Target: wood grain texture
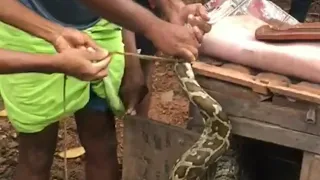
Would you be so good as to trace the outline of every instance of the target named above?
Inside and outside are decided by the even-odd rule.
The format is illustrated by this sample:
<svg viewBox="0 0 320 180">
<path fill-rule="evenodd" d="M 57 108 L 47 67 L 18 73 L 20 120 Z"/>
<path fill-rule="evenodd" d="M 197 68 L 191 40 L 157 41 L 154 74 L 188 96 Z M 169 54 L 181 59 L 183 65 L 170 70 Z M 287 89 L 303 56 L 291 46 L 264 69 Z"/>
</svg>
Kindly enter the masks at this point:
<svg viewBox="0 0 320 180">
<path fill-rule="evenodd" d="M 300 23 L 296 25 L 280 24 L 276 24 L 264 25 L 258 28 L 255 32 L 255 37 L 257 40 L 264 41 L 274 41 L 278 42 L 287 41 L 311 41 L 320 40 L 320 24 L 319 22 L 316 22 L 312 23 Z"/>
<path fill-rule="evenodd" d="M 300 180 L 319 180 L 320 176 L 320 156 L 313 153 L 305 152 L 304 153 L 303 158 L 302 167 L 300 175 Z"/>
<path fill-rule="evenodd" d="M 282 81 L 279 77 L 283 78 L 285 76 L 273 76 L 273 78 L 270 78 L 270 72 L 268 77 L 265 76 L 266 73 L 259 73 L 256 75 L 254 75 L 242 72 L 237 69 L 233 68 L 233 69 L 223 67 L 223 66 L 220 67 L 201 62 L 194 62 L 193 65 L 194 70 L 197 74 L 230 83 L 249 88 L 253 91 L 262 94 L 267 95 L 271 93 L 274 94 L 278 94 L 293 98 L 294 99 L 303 100 L 315 103 L 320 104 L 320 88 L 315 86 L 306 86 L 305 83 L 301 82 L 297 84 L 294 84 L 290 82 L 286 83 L 282 82 Z"/>
<path fill-rule="evenodd" d="M 299 107 L 293 108 L 278 105 L 274 104 L 271 100 L 265 99 L 265 102 L 253 97 L 254 97 L 254 92 L 251 92 L 244 88 L 228 83 L 218 83 L 218 81 L 205 78 L 197 77 L 198 81 L 200 85 L 205 84 L 204 87 L 207 92 L 220 103 L 224 110 L 227 114 L 232 116 L 251 119 L 255 121 L 261 122 L 265 122 L 271 124 L 277 125 L 285 128 L 297 131 L 308 134 L 320 135 L 320 123 L 310 124 L 306 122 L 307 114 L 310 107 L 316 108 L 316 119 L 317 123 L 320 116 L 320 112 L 318 107 L 311 103 L 303 102 L 300 103 Z M 194 124 L 202 125 L 201 119 L 198 118 L 192 121 L 197 121 L 197 123 L 192 123 Z M 249 98 L 251 93 L 252 98 Z"/>
<path fill-rule="evenodd" d="M 124 144 L 123 165 L 123 180 L 167 180 L 169 177 L 169 173 L 176 159 L 194 143 L 200 135 L 184 129 L 172 126 L 135 116 L 129 116 L 124 121 Z"/>
<path fill-rule="evenodd" d="M 176 159 L 196 141 L 200 134 L 195 133 L 186 129 L 172 126 L 151 120 L 135 116 L 129 116 L 124 122 L 124 135 L 123 176 L 123 180 L 164 180 L 168 179 L 169 173 Z M 282 127 L 252 120 L 246 118 L 230 117 L 233 128 L 233 133 L 246 137 L 269 142 L 276 144 L 281 145 L 319 154 L 320 152 L 320 137 L 282 128 Z M 307 177 L 310 179 L 300 179 L 303 180 L 318 180 L 318 175 L 320 162 L 318 156 L 314 156 L 312 162 L 305 157 L 303 167 L 301 173 L 301 177 Z"/>
</svg>

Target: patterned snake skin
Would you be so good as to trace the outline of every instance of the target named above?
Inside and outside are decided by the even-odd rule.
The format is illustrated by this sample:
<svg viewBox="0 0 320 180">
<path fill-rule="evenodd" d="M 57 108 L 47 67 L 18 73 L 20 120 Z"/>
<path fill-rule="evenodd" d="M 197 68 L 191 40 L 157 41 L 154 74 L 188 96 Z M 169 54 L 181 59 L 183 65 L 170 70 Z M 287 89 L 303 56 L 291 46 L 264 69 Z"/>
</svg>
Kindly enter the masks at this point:
<svg viewBox="0 0 320 180">
<path fill-rule="evenodd" d="M 186 93 L 191 103 L 198 107 L 203 118 L 204 128 L 200 137 L 176 162 L 170 174 L 170 180 L 200 180 L 205 174 L 209 166 L 210 165 L 216 163 L 221 156 L 227 151 L 230 145 L 229 139 L 231 130 L 231 125 L 226 115 L 222 112 L 222 108 L 219 103 L 215 100 L 202 89 L 195 79 L 195 77 L 190 63 L 176 63 L 174 68 L 183 89 Z"/>
</svg>

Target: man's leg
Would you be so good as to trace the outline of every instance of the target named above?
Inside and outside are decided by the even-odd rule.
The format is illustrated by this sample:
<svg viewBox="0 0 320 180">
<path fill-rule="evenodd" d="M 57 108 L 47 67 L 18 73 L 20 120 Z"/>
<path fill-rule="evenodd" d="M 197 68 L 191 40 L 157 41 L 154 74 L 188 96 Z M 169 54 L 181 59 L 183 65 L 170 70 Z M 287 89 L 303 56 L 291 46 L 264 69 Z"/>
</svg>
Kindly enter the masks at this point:
<svg viewBox="0 0 320 180">
<path fill-rule="evenodd" d="M 76 122 L 80 140 L 82 144 L 86 151 L 86 179 L 91 180 L 119 180 L 120 178 L 119 166 L 117 158 L 117 143 L 115 125 L 115 120 L 113 114 L 109 111 L 99 110 L 99 108 L 91 108 L 92 106 L 89 101 L 89 105 L 83 109 L 75 113 Z M 106 102 L 98 102 L 100 104 Z M 97 102 L 91 102 L 97 104 L 97 103 Z M 90 100 L 92 100 L 92 96 Z"/>
<path fill-rule="evenodd" d="M 292 0 L 291 5 L 291 10 L 290 8 L 289 14 L 293 16 L 295 18 L 300 22 L 304 22 L 306 18 L 308 12 L 311 4 L 312 2 L 312 0 Z"/>
<path fill-rule="evenodd" d="M 152 85 L 151 87 L 152 81 L 152 73 L 154 70 L 154 63 L 150 61 L 141 60 L 141 64 L 144 75 L 146 79 L 146 85 L 148 89 L 148 93 L 147 93 L 142 101 L 138 104 L 136 109 L 138 114 L 138 115 L 145 116 L 147 117 L 150 106 L 152 93 Z M 138 49 L 141 49 L 141 54 L 152 55 L 154 55 L 156 53 L 156 49 L 153 45 L 152 42 L 147 39 L 143 36 L 138 34 L 136 34 L 136 44 Z"/>
<path fill-rule="evenodd" d="M 14 177 L 14 180 L 26 180 L 24 179 L 33 180 L 50 180 L 50 170 L 53 160 L 53 156 L 55 151 L 57 140 L 58 126 L 58 122 L 47 127 L 42 131 L 37 133 L 27 134 L 23 133 L 19 133 L 19 152 L 18 163 Z"/>
</svg>

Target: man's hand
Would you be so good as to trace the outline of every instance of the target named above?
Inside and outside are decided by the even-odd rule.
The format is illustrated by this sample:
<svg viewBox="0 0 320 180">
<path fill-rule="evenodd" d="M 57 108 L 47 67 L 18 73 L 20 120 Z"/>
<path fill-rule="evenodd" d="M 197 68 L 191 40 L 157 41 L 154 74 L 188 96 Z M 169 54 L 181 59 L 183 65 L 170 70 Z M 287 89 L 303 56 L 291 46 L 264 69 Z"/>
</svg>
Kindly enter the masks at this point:
<svg viewBox="0 0 320 180">
<path fill-rule="evenodd" d="M 156 48 L 157 48 L 161 51 L 166 54 L 183 58 L 189 61 L 194 61 L 198 55 L 198 48 L 200 47 L 200 43 L 198 42 L 197 37 L 193 29 L 189 27 L 185 26 L 177 25 L 173 24 L 163 21 L 156 24 L 153 24 L 146 35 L 152 41 Z"/>
<path fill-rule="evenodd" d="M 101 50 L 97 51 L 93 51 L 89 49 L 83 47 L 78 49 L 73 49 L 75 48 L 65 50 L 61 53 L 57 54 L 53 62 L 55 67 L 58 71 L 85 81 L 90 81 L 102 79 L 108 75 L 107 67 L 110 62 L 110 57 L 107 52 Z"/>
<path fill-rule="evenodd" d="M 75 48 L 84 47 L 88 48 L 90 47 L 94 49 L 95 50 L 99 49 L 98 45 L 86 34 L 78 30 L 70 28 L 63 28 L 56 36 L 52 41 L 52 44 L 58 52 L 62 52 L 70 48 Z"/>
<path fill-rule="evenodd" d="M 174 13 L 173 11 L 170 15 L 169 20 L 171 23 L 182 25 L 187 24 L 185 23 L 190 24 L 193 28 L 199 42 L 201 42 L 204 34 L 209 32 L 211 29 L 211 25 L 207 23 L 209 19 L 207 12 L 205 8 L 202 4 L 198 3 L 194 4 L 191 4 L 182 6 L 178 8 L 177 7 Z"/>
</svg>

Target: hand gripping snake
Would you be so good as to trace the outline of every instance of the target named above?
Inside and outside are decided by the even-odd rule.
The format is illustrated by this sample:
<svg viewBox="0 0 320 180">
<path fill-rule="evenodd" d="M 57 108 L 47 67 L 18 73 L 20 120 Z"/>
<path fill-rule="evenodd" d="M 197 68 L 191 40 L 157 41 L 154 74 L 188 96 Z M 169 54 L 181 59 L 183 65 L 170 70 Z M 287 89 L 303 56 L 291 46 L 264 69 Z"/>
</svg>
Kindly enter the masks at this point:
<svg viewBox="0 0 320 180">
<path fill-rule="evenodd" d="M 169 180 L 200 180 L 205 173 L 209 165 L 218 161 L 218 160 L 226 151 L 230 145 L 229 139 L 231 131 L 231 125 L 229 120 L 222 110 L 221 105 L 207 93 L 203 90 L 196 80 L 190 63 L 175 63 L 174 69 L 178 77 L 180 84 L 191 102 L 198 107 L 203 118 L 204 128 L 200 137 L 175 163 L 170 175 Z"/>
</svg>

